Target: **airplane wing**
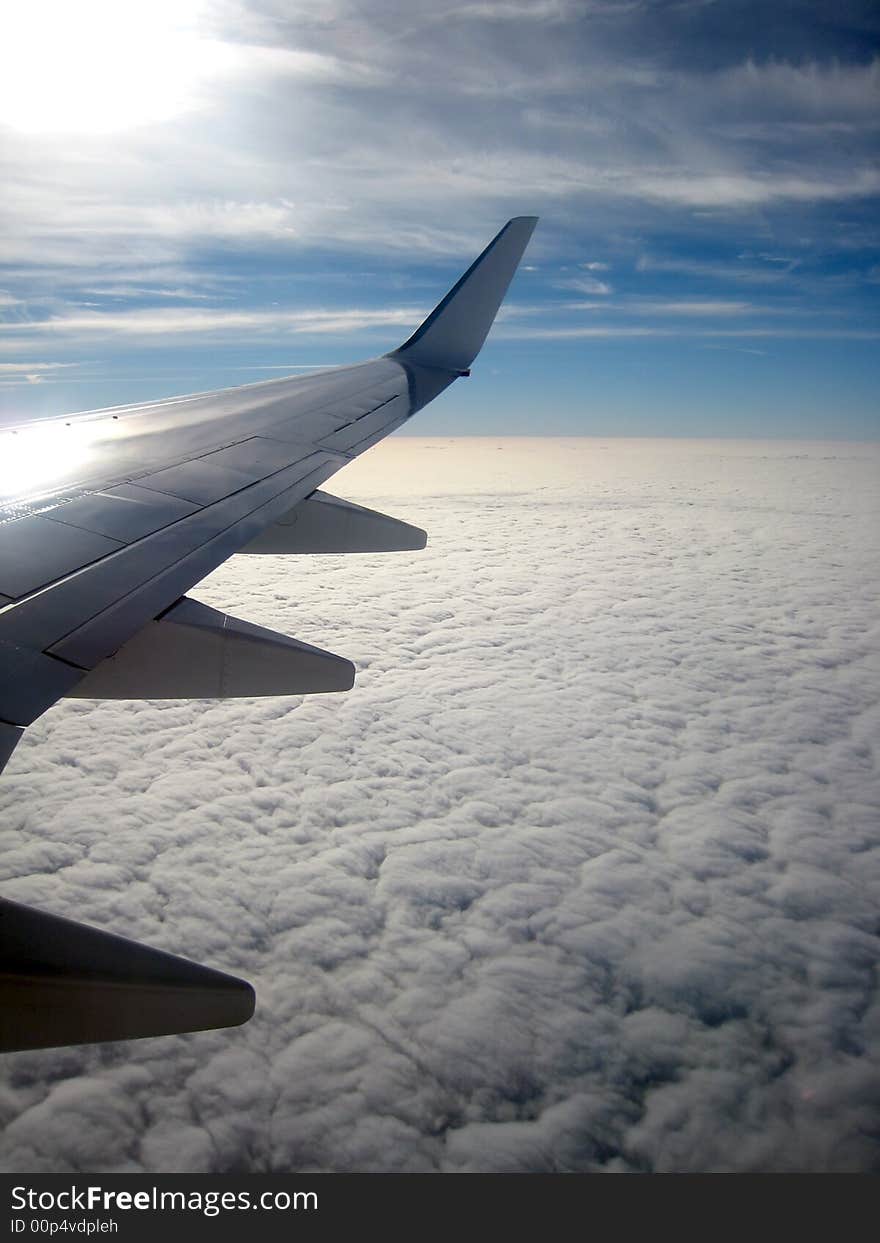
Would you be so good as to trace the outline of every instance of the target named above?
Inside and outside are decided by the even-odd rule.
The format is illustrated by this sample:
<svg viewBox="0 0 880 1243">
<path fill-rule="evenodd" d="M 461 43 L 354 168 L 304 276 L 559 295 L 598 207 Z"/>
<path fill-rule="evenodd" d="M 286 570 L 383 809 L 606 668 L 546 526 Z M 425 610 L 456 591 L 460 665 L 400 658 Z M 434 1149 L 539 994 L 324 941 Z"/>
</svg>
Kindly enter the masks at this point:
<svg viewBox="0 0 880 1243">
<path fill-rule="evenodd" d="M 0 769 L 6 764 L 25 728 L 61 698 L 202 698 L 339 691 L 352 686 L 355 667 L 340 657 L 209 608 L 185 593 L 232 554 L 374 551 L 424 547 L 426 536 L 416 528 L 323 493 L 320 486 L 335 472 L 409 419 L 468 369 L 482 346 L 533 230 L 534 216 L 510 220 L 412 336 L 398 349 L 368 362 L 216 392 L 103 410 L 12 427 L 0 432 Z M 7 1049 L 64 1043 L 71 1028 L 44 1030 L 48 1009 L 35 1006 L 35 1031 L 18 1030 Z M 0 911 L 0 934 L 27 921 L 27 909 L 6 903 Z M 55 991 L 75 975 L 66 959 L 59 968 L 43 955 Z M 89 1041 L 131 1035 L 96 1018 Z M 82 965 L 87 979 L 95 942 L 83 930 Z M 0 960 L 0 975 L 8 994 L 11 956 Z M 192 996 L 192 965 L 176 959 Z M 34 962 L 27 960 L 28 988 L 33 992 Z M 222 996 L 227 977 L 207 987 Z"/>
</svg>

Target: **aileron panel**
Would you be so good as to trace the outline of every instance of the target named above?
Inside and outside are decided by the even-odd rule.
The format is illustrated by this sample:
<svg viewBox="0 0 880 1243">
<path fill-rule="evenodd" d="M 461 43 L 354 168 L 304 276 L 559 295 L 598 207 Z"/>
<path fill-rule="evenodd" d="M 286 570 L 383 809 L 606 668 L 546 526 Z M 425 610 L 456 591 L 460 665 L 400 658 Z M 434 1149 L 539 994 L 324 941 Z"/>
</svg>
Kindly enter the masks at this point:
<svg viewBox="0 0 880 1243">
<path fill-rule="evenodd" d="M 193 502 L 131 486 L 122 485 L 110 491 L 88 494 L 45 513 L 48 520 L 84 529 L 126 543 L 142 538 L 194 512 L 199 507 Z"/>
<path fill-rule="evenodd" d="M 257 472 L 263 476 L 281 469 L 307 457 L 313 450 L 311 446 L 298 442 L 278 440 L 260 436 L 251 438 L 203 456 L 199 460 L 209 465 L 237 471 L 249 475 Z"/>
<path fill-rule="evenodd" d="M 71 526 L 66 526 L 38 515 L 17 519 L 0 525 L 0 588 L 7 597 L 19 598 L 120 548 L 121 542 Z"/>
<path fill-rule="evenodd" d="M 255 470 L 247 473 L 217 464 L 210 464 L 206 459 L 194 459 L 134 480 L 140 487 L 167 494 L 200 505 L 208 505 L 246 487 L 254 481 Z"/>
</svg>

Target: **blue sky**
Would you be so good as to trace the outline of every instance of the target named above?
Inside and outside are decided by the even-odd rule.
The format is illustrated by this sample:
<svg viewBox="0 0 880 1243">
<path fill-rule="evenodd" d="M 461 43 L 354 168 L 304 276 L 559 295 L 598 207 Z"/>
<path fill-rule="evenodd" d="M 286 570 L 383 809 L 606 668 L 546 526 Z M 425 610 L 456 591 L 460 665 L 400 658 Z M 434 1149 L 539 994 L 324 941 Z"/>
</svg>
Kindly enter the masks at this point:
<svg viewBox="0 0 880 1243">
<path fill-rule="evenodd" d="M 783 436 L 877 439 L 880 269 L 879 19 L 871 4 L 521 0 L 452 3 L 265 0 L 120 5 L 109 0 L 35 1 L 7 18 L 0 56 L 0 128 L 4 184 L 0 274 L 0 418 L 11 420 L 244 383 L 303 367 L 368 358 L 401 342 L 509 215 L 537 213 L 542 220 L 505 308 L 469 382 L 458 383 L 411 427 L 417 433 Z"/>
</svg>

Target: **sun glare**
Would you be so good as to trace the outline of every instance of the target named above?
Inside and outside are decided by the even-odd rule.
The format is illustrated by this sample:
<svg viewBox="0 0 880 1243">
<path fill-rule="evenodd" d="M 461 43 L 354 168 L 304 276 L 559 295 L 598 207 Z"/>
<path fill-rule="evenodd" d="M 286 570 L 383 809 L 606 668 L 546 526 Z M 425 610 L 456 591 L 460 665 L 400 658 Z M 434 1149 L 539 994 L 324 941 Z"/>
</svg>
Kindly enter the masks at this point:
<svg viewBox="0 0 880 1243">
<path fill-rule="evenodd" d="M 204 0 L 152 0 L 146 5 L 127 0 L 10 0 L 0 21 L 0 123 L 29 134 L 56 133 L 103 134 L 169 120 L 194 104 L 198 86 L 224 63 L 229 53 L 220 42 L 213 41 L 199 24 L 206 6 Z"/>
<path fill-rule="evenodd" d="M 73 422 L 62 424 L 57 419 L 12 432 L 5 432 L 0 439 L 0 502 L 9 502 L 22 497 L 39 495 L 62 480 L 73 479 L 91 459 L 100 430 L 91 422 Z"/>
</svg>

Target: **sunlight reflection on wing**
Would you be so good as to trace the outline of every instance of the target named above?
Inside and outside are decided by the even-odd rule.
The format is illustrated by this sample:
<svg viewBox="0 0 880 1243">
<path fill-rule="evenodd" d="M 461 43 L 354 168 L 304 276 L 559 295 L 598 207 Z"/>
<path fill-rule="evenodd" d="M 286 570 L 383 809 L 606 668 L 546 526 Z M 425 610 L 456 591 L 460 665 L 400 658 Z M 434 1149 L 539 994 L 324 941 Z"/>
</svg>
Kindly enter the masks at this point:
<svg viewBox="0 0 880 1243">
<path fill-rule="evenodd" d="M 99 441 L 107 435 L 102 428 L 91 422 L 71 422 L 67 424 L 52 420 L 31 427 L 3 433 L 0 443 L 0 501 L 6 502 L 26 496 L 34 497 L 64 479 L 72 479 L 93 457 Z"/>
</svg>

